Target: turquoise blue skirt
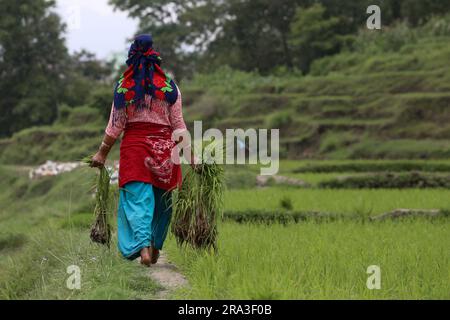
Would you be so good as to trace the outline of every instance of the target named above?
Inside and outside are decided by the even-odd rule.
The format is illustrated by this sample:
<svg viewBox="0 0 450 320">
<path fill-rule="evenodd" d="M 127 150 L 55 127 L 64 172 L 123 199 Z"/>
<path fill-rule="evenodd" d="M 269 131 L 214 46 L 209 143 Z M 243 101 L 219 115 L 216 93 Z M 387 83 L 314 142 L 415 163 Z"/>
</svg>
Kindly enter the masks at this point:
<svg viewBox="0 0 450 320">
<path fill-rule="evenodd" d="M 133 260 L 140 256 L 140 252 L 143 248 L 152 246 L 160 251 L 166 238 L 172 214 L 172 200 L 171 193 L 155 187 L 150 184 L 141 182 L 129 182 L 120 191 L 118 213 L 118 246 L 119 250 L 124 257 L 128 259 Z"/>
</svg>

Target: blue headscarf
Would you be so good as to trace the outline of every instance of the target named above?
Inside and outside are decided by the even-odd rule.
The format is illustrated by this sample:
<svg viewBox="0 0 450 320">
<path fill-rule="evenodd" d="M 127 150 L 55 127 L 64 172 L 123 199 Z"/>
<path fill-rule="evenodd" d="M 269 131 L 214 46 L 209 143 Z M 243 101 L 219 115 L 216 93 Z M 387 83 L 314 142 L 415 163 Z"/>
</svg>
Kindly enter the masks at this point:
<svg viewBox="0 0 450 320">
<path fill-rule="evenodd" d="M 171 106 L 175 103 L 178 97 L 178 90 L 174 82 L 160 67 L 162 60 L 158 52 L 153 49 L 153 40 L 151 35 L 144 34 L 136 37 L 129 50 L 128 57 L 126 62 L 128 67 L 119 79 L 114 92 L 114 105 L 117 110 L 132 105 L 134 105 L 140 108 L 145 105 L 145 95 L 150 95 L 151 97 L 167 101 Z"/>
</svg>

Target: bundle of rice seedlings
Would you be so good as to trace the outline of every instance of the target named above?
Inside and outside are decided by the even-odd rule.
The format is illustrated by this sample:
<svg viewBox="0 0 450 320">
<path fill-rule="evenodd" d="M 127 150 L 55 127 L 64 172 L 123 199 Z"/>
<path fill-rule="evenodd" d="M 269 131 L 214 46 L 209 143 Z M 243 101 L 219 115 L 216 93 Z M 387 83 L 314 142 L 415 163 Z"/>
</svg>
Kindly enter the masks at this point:
<svg viewBox="0 0 450 320">
<path fill-rule="evenodd" d="M 174 204 L 174 216 L 171 231 L 175 235 L 178 245 L 181 247 L 186 244 L 196 249 L 217 249 L 216 241 L 217 239 L 217 218 L 222 215 L 223 211 L 224 173 L 223 168 L 214 163 L 212 164 L 200 164 L 195 171 L 190 168 L 185 177 L 182 186 L 178 192 L 177 198 Z"/>
<path fill-rule="evenodd" d="M 111 227 L 108 218 L 108 204 L 110 185 L 110 176 L 108 171 L 106 167 L 99 168 L 99 173 L 97 176 L 95 187 L 96 192 L 95 195 L 95 205 L 94 212 L 95 220 L 91 228 L 90 237 L 93 242 L 105 245 L 110 246 L 111 232 Z M 87 163 L 90 163 L 90 159 L 84 161 Z"/>
</svg>

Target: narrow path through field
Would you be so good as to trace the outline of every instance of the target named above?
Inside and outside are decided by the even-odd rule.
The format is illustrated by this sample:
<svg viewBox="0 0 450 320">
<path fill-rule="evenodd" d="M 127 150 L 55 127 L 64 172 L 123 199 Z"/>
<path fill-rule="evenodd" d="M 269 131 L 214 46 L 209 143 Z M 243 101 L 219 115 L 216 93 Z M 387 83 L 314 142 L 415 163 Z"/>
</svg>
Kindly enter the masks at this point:
<svg viewBox="0 0 450 320">
<path fill-rule="evenodd" d="M 155 300 L 163 300 L 168 299 L 171 293 L 180 288 L 188 285 L 187 279 L 181 274 L 176 266 L 168 261 L 167 257 L 164 252 L 161 252 L 161 255 L 157 264 L 151 266 L 149 272 L 149 276 L 157 283 L 164 288 L 155 295 Z"/>
</svg>

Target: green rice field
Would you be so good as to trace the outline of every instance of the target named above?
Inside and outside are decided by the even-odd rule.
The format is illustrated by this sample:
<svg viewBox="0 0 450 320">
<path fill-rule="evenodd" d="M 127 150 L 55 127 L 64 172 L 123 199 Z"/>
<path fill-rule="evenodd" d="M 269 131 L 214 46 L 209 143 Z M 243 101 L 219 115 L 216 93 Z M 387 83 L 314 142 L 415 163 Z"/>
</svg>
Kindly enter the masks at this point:
<svg viewBox="0 0 450 320">
<path fill-rule="evenodd" d="M 191 250 L 181 251 L 170 240 L 168 251 L 174 262 L 181 266 L 192 284 L 191 289 L 178 291 L 177 297 L 199 299 L 450 299 L 450 220 L 446 217 L 437 219 L 415 218 L 374 222 L 348 220 L 325 222 L 308 221 L 296 224 L 281 225 L 277 224 L 223 222 L 220 226 L 218 254 L 197 253 Z M 283 186 L 275 186 L 260 188 L 239 188 L 234 185 L 227 192 L 225 198 L 225 211 L 261 213 L 270 212 L 281 213 L 285 211 L 281 204 L 284 199 L 289 199 L 293 211 L 314 211 L 365 217 L 377 215 L 400 208 L 450 210 L 450 189 L 318 189 L 313 186 L 318 182 L 344 175 L 359 175 L 374 171 L 395 170 L 401 171 L 404 164 L 426 171 L 448 170 L 448 161 L 317 161 L 314 165 L 335 168 L 336 172 L 309 172 L 310 161 L 282 161 L 279 174 L 302 179 L 311 184 L 311 188 L 299 188 Z M 368 267 L 374 265 L 381 267 L 381 290 L 369 290 L 366 285 Z M 295 173 L 300 168 L 306 172 Z M 257 173 L 257 168 L 251 168 L 252 172 Z M 351 166 L 354 172 L 348 171 Z"/>
<path fill-rule="evenodd" d="M 399 223 L 390 222 L 367 224 L 348 222 L 322 223 L 306 223 L 286 226 L 278 225 L 259 225 L 228 223 L 221 224 L 219 246 L 219 253 L 215 255 L 179 251 L 171 241 L 169 251 L 170 255 L 176 263 L 182 266 L 193 287 L 179 292 L 179 297 L 187 297 L 195 299 L 446 299 L 450 298 L 450 257 L 449 253 L 450 233 L 450 225 L 448 221 L 434 221 L 410 220 Z M 367 268 L 373 264 L 381 268 L 381 290 L 369 290 L 366 285 L 368 275 Z"/>
<path fill-rule="evenodd" d="M 279 185 L 252 187 L 258 168 L 239 168 L 227 167 L 230 185 L 225 194 L 225 212 L 237 212 L 242 215 L 251 214 L 279 213 L 288 215 L 292 212 L 302 211 L 343 215 L 350 219 L 324 220 L 307 219 L 298 223 L 275 223 L 250 222 L 240 223 L 230 220 L 219 222 L 218 252 L 199 252 L 186 248 L 178 249 L 174 236 L 170 234 L 165 249 L 169 260 L 176 264 L 189 281 L 189 287 L 173 292 L 168 298 L 205 299 L 450 299 L 450 188 L 338 189 L 319 189 L 313 182 L 308 188 Z M 0 195 L 0 299 L 153 299 L 162 288 L 146 276 L 144 269 L 136 263 L 127 262 L 120 257 L 113 242 L 111 250 L 89 243 L 89 228 L 93 220 L 92 209 L 93 199 L 90 188 L 94 175 L 90 169 L 84 168 L 58 176 L 29 181 L 26 168 L 3 166 L 0 170 L 3 180 L 11 186 Z M 280 175 L 306 175 L 311 182 L 332 178 L 342 174 L 356 175 L 396 168 L 397 173 L 407 161 L 319 161 L 326 167 L 297 170 L 308 166 L 309 161 L 282 161 Z M 448 213 L 436 218 L 416 217 L 371 221 L 367 218 L 397 209 L 439 209 Z M 83 285 L 80 291 L 69 291 L 64 284 L 67 278 L 66 267 L 72 264 L 79 265 L 83 273 Z M 368 266 L 379 266 L 381 274 L 381 289 L 371 290 L 366 286 Z M 432 166 L 429 162 L 417 161 L 423 171 L 439 170 L 440 174 L 446 175 L 446 160 Z M 110 208 L 115 222 L 115 196 Z"/>
<path fill-rule="evenodd" d="M 280 205 L 281 199 L 286 198 L 291 199 L 295 210 L 370 215 L 379 214 L 399 208 L 420 209 L 450 209 L 450 190 L 446 189 L 428 189 L 424 190 L 420 189 L 400 189 L 388 190 L 384 189 L 370 190 L 349 190 L 345 189 L 341 190 L 327 189 L 323 190 L 319 189 L 300 189 L 280 187 L 256 189 L 249 189 L 241 190 L 237 189 L 229 190 L 225 196 L 226 210 L 239 211 L 262 208 L 272 210 L 281 210 Z"/>
</svg>

